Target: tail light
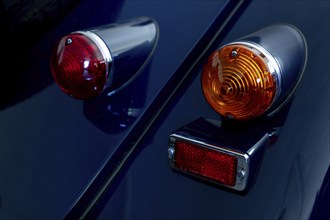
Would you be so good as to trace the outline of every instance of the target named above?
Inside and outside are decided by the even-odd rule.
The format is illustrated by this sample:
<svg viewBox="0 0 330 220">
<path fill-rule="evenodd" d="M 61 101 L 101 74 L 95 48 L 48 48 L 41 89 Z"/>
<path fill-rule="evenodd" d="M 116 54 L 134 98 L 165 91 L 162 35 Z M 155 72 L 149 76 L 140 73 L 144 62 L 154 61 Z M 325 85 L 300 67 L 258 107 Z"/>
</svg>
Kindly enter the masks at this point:
<svg viewBox="0 0 330 220">
<path fill-rule="evenodd" d="M 96 96 L 102 93 L 106 90 L 110 93 L 115 91 L 127 85 L 146 65 L 154 51 L 158 37 L 158 28 L 156 22 L 150 18 L 139 18 L 123 23 L 105 25 L 86 30 L 76 31 L 69 34 L 61 38 L 52 52 L 50 64 L 52 73 L 55 80 L 63 92 L 77 99 L 88 99 Z"/>
<path fill-rule="evenodd" d="M 229 118 L 235 120 L 216 120 L 199 118 L 173 132 L 169 137 L 168 158 L 170 167 L 179 172 L 238 191 L 246 191 L 255 178 L 261 162 L 265 148 L 275 140 L 278 134 L 278 125 L 282 124 L 286 117 L 294 93 L 301 79 L 307 60 L 307 48 L 305 38 L 297 28 L 286 24 L 281 24 L 267 27 L 221 47 L 210 55 L 203 67 L 201 79 L 203 93 L 210 106 L 224 118 Z M 259 120 L 249 120 L 262 116 L 270 116 Z"/>
<path fill-rule="evenodd" d="M 270 115 L 274 114 L 286 104 L 291 99 L 296 88 L 301 78 L 307 59 L 307 46 L 303 35 L 298 29 L 290 25 L 284 24 L 280 24 L 264 28 L 254 33 L 223 46 L 211 54 L 204 66 L 202 74 L 202 87 L 204 95 L 207 101 L 214 110 L 226 118 L 232 118 L 238 120 L 246 120 L 264 115 Z"/>
</svg>

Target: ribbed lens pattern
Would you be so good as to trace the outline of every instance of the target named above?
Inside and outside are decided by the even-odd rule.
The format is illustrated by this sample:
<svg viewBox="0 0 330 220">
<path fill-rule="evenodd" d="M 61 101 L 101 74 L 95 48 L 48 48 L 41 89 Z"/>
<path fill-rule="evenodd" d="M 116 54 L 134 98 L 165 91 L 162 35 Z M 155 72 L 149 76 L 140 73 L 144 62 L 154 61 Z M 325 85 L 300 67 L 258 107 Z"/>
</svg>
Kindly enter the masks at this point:
<svg viewBox="0 0 330 220">
<path fill-rule="evenodd" d="M 202 75 L 202 86 L 204 95 L 209 104 L 219 113 L 225 117 L 232 118 L 239 120 L 244 120 L 260 116 L 270 107 L 276 94 L 276 81 L 273 77 L 263 54 L 256 50 L 242 45 L 230 45 L 222 48 L 211 55 L 205 64 Z"/>
<path fill-rule="evenodd" d="M 87 99 L 97 95 L 102 92 L 106 83 L 107 76 L 106 69 L 106 63 L 99 49 L 91 39 L 81 34 L 75 33 L 77 34 L 70 34 L 62 38 L 57 46 L 56 50 L 53 51 L 51 59 L 51 68 L 54 79 L 63 91 L 67 94 L 79 99 Z"/>
<path fill-rule="evenodd" d="M 236 181 L 237 161 L 237 157 L 223 153 L 203 147 L 191 143 L 180 141 L 176 141 L 175 146 L 175 153 L 174 166 L 186 172 L 192 173 L 198 175 L 229 186 L 234 186 Z"/>
</svg>

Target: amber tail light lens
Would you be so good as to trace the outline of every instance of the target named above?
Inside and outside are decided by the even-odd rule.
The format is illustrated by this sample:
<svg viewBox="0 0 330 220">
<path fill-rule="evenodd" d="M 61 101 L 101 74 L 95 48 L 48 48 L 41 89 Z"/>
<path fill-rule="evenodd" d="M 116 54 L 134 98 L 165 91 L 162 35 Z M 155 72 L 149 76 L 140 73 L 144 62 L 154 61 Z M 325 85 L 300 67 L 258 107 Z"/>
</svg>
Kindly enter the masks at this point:
<svg viewBox="0 0 330 220">
<path fill-rule="evenodd" d="M 78 99 L 88 99 L 97 96 L 106 91 L 110 94 L 123 88 L 131 82 L 146 66 L 154 52 L 158 41 L 158 26 L 154 19 L 146 17 L 141 17 L 125 22 L 104 25 L 85 30 L 76 31 L 62 37 L 56 44 L 51 55 L 50 66 L 54 80 L 65 94 Z"/>
<path fill-rule="evenodd" d="M 236 41 L 227 44 L 221 47 L 210 55 L 203 68 L 202 75 L 202 85 L 203 93 L 207 101 L 213 109 L 224 117 L 239 120 L 246 120 L 258 117 L 264 115 L 270 115 L 274 114 L 290 100 L 301 78 L 307 59 L 307 48 L 305 39 L 301 32 L 295 27 L 285 24 L 267 27 Z"/>
</svg>

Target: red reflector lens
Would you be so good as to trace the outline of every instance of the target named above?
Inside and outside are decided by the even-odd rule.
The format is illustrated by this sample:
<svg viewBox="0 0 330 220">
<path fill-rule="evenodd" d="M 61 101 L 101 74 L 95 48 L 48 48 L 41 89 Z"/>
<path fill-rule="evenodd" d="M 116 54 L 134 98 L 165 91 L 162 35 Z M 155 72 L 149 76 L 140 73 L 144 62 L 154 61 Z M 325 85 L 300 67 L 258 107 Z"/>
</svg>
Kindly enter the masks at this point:
<svg viewBox="0 0 330 220">
<path fill-rule="evenodd" d="M 175 147 L 174 166 L 186 172 L 189 172 L 220 183 L 229 186 L 234 186 L 236 181 L 237 165 L 237 157 L 223 153 L 218 151 L 203 147 L 190 143 L 176 140 Z"/>
<path fill-rule="evenodd" d="M 53 52 L 51 59 L 51 68 L 53 76 L 56 82 L 65 93 L 79 99 L 87 99 L 93 96 L 100 94 L 103 90 L 106 84 L 107 78 L 107 65 L 101 51 L 95 43 L 85 35 L 78 33 L 73 33 L 62 38 Z"/>
</svg>

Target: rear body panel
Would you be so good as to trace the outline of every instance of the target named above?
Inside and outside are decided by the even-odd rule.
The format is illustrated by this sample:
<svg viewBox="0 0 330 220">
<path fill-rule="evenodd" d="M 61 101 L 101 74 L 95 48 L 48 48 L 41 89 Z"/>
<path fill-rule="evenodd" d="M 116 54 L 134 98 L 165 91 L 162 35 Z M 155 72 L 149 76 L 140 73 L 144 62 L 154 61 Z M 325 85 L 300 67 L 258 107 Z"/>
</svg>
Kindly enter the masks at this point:
<svg viewBox="0 0 330 220">
<path fill-rule="evenodd" d="M 327 180 L 330 159 L 329 130 L 329 87 L 330 77 L 328 60 L 329 52 L 325 50 L 321 56 L 314 56 L 321 48 L 329 48 L 329 15 L 327 11 L 329 7 L 329 2 L 321 1 L 316 3 L 305 1 L 299 2 L 253 1 L 238 20 L 221 44 L 227 43 L 268 25 L 284 22 L 296 25 L 305 35 L 308 46 L 308 61 L 306 69 L 278 138 L 275 143 L 266 149 L 259 173 L 254 183 L 246 194 L 239 194 L 174 172 L 169 168 L 167 160 L 167 150 L 169 135 L 174 131 L 201 116 L 214 119 L 220 118 L 205 101 L 202 93 L 200 79 L 200 71 L 194 73 L 194 80 L 187 82 L 187 88 L 182 88 L 182 96 L 173 101 L 164 113 L 161 122 L 155 126 L 155 131 L 146 136 L 146 141 L 141 143 L 142 151 L 135 159 L 113 195 L 109 196 L 109 201 L 100 216 L 101 219 L 114 215 L 116 205 L 121 198 L 125 198 L 121 206 L 125 206 L 122 217 L 129 219 L 231 219 L 291 219 L 326 218 L 326 216 L 317 216 L 317 210 L 311 215 L 315 200 L 324 200 L 329 193 L 329 189 L 324 191 Z M 313 209 L 318 209 L 320 213 L 325 213 L 325 209 L 319 204 Z"/>
<path fill-rule="evenodd" d="M 329 57 L 329 1 L 253 1 L 249 2 L 219 1 L 117 1 L 112 7 L 104 1 L 96 6 L 91 1 L 83 1 L 36 45 L 31 54 L 40 54 L 26 71 L 31 88 L 23 91 L 19 99 L 13 99 L 0 111 L 1 175 L 0 189 L 1 203 L 0 216 L 4 219 L 30 218 L 39 219 L 54 219 L 87 216 L 102 219 L 259 219 L 302 219 L 318 217 L 318 213 L 326 213 L 324 202 L 329 201 L 329 172 L 330 156 L 329 131 L 329 86 L 330 80 Z M 218 47 L 269 25 L 283 22 L 292 24 L 299 28 L 306 37 L 308 48 L 308 62 L 301 83 L 298 88 L 276 142 L 266 149 L 257 177 L 246 193 L 238 193 L 177 173 L 170 168 L 167 159 L 169 134 L 199 117 L 221 120 L 204 99 L 201 88 L 200 75 L 203 62 Z M 154 56 L 145 71 L 125 90 L 113 97 L 102 97 L 88 101 L 75 100 L 63 94 L 52 80 L 48 63 L 52 44 L 60 37 L 69 32 L 111 22 L 122 21 L 140 16 L 150 16 L 157 21 L 160 31 L 159 41 Z M 32 83 L 36 72 L 43 77 L 45 84 Z M 133 110 L 136 114 L 126 114 Z"/>
</svg>

